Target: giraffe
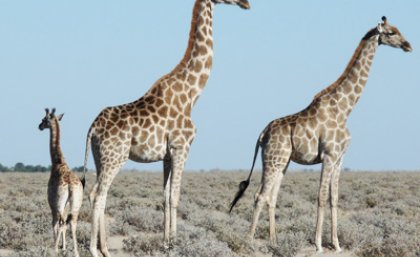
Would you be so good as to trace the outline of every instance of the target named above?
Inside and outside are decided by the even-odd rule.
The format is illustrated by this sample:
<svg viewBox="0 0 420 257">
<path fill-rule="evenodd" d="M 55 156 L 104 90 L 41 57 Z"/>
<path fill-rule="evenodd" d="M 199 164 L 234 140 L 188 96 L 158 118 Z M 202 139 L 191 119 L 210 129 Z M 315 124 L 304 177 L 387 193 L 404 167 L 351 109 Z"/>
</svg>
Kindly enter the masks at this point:
<svg viewBox="0 0 420 257">
<path fill-rule="evenodd" d="M 50 151 L 52 167 L 48 184 L 48 202 L 51 210 L 52 216 L 53 233 L 55 242 L 55 250 L 58 254 L 58 247 L 60 240 L 60 235 L 62 238 L 62 249 L 66 250 L 66 236 L 67 224 L 70 223 L 74 248 L 74 255 L 77 257 L 79 256 L 77 243 L 76 230 L 79 211 L 82 204 L 83 196 L 83 190 L 85 182 L 84 177 L 80 180 L 69 168 L 62 153 L 60 143 L 60 127 L 59 122 L 62 118 L 63 114 L 56 116 L 54 107 L 50 113 L 49 109 L 45 109 L 46 114 L 39 125 L 39 130 L 50 129 Z M 69 206 L 69 216 L 65 209 L 68 204 Z"/>
<path fill-rule="evenodd" d="M 306 165 L 322 163 L 322 167 L 318 197 L 318 204 L 315 243 L 318 252 L 322 252 L 322 244 L 321 240 L 325 203 L 330 196 L 331 224 L 331 234 L 332 242 L 337 252 L 341 251 L 337 235 L 337 217 L 338 187 L 339 177 L 344 155 L 350 142 L 350 134 L 346 126 L 348 116 L 359 99 L 367 81 L 368 75 L 377 47 L 382 44 L 401 49 L 407 52 L 413 51 L 410 45 L 396 27 L 389 25 L 385 16 L 384 16 L 378 26 L 372 29 L 364 36 L 343 73 L 335 82 L 317 94 L 309 106 L 296 114 L 277 119 L 269 123 L 259 136 L 256 144 L 254 157 L 250 173 L 247 180 L 240 182 L 239 190 L 231 204 L 230 212 L 248 187 L 259 149 L 262 148 L 262 156 L 263 170 L 261 182 L 255 196 L 255 202 L 252 223 L 250 229 L 249 238 L 253 239 L 259 216 L 264 204 L 267 203 L 269 212 L 269 229 L 271 242 L 276 242 L 275 221 L 275 209 L 277 197 L 281 182 L 290 161 Z"/>
<path fill-rule="evenodd" d="M 209 77 L 213 58 L 212 20 L 214 5 L 220 3 L 236 5 L 244 9 L 249 9 L 250 5 L 247 0 L 196 0 L 193 9 L 192 19 L 187 50 L 181 62 L 168 74 L 162 77 L 154 83 L 144 96 L 133 102 L 103 109 L 90 126 L 86 142 L 85 167 L 87 162 L 89 148 L 91 146 L 97 172 L 97 180 L 90 194 L 91 203 L 93 207 L 92 214 L 92 226 L 90 248 L 91 256 L 98 257 L 98 249 L 105 256 L 110 256 L 106 243 L 105 220 L 104 212 L 108 190 L 114 178 L 124 163 L 129 159 L 134 161 L 143 163 L 163 161 L 164 176 L 164 245 L 168 248 L 176 234 L 176 217 L 180 194 L 181 180 L 185 162 L 196 131 L 191 118 L 191 110 L 204 88 Z"/>
</svg>

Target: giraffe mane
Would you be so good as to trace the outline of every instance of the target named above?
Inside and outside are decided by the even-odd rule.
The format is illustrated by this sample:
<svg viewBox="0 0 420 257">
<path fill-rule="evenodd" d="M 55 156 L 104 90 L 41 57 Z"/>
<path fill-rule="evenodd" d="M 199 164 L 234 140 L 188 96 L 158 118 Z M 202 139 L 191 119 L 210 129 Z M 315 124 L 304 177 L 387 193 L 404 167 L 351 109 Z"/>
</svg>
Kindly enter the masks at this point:
<svg viewBox="0 0 420 257">
<path fill-rule="evenodd" d="M 359 57 L 363 48 L 366 44 L 367 40 L 371 38 L 373 36 L 377 35 L 378 31 L 377 31 L 376 27 L 372 29 L 363 37 L 363 38 L 356 49 L 352 57 L 341 76 L 332 84 L 315 95 L 313 101 L 314 101 L 327 94 L 331 92 L 339 86 L 345 79 Z"/>
</svg>

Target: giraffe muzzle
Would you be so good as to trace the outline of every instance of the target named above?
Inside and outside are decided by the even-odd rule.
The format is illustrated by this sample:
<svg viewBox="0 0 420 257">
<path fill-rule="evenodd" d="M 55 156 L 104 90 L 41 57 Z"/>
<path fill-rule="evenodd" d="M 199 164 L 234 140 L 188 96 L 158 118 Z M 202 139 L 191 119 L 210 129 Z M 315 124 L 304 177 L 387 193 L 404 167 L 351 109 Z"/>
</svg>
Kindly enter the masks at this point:
<svg viewBox="0 0 420 257">
<path fill-rule="evenodd" d="M 410 43 L 408 41 L 404 41 L 401 46 L 401 48 L 402 48 L 404 52 L 412 52 L 412 48 Z"/>
</svg>

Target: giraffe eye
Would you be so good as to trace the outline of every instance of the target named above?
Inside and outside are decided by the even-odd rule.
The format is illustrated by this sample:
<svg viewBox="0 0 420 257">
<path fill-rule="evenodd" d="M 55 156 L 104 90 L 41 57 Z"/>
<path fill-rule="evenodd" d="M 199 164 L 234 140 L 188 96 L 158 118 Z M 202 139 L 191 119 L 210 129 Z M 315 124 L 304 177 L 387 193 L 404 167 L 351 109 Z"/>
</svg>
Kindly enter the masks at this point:
<svg viewBox="0 0 420 257">
<path fill-rule="evenodd" d="M 387 33 L 386 34 L 386 35 L 391 36 L 396 35 L 396 33 L 394 32 L 389 32 Z"/>
</svg>

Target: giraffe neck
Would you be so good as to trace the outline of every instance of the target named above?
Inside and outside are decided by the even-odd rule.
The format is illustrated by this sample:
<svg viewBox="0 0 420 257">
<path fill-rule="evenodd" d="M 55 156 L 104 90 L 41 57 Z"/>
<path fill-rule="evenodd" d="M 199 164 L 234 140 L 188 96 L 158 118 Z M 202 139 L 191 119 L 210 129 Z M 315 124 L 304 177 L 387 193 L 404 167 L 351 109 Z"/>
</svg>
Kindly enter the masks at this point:
<svg viewBox="0 0 420 257">
<path fill-rule="evenodd" d="M 61 150 L 60 141 L 60 129 L 59 124 L 57 119 L 55 119 L 51 122 L 50 135 L 50 151 L 52 166 L 55 167 L 55 166 L 65 164 L 64 156 L 63 155 Z"/>
<path fill-rule="evenodd" d="M 351 111 L 358 101 L 366 84 L 371 66 L 378 46 L 378 35 L 371 30 L 366 35 L 361 41 L 344 72 L 337 81 L 316 95 L 314 99 L 325 98 L 332 98 L 336 100 L 339 112 L 343 114 L 346 120 Z"/>
<path fill-rule="evenodd" d="M 175 102 L 179 101 L 185 107 L 184 112 L 189 113 L 204 88 L 209 77 L 212 65 L 213 51 L 212 22 L 214 3 L 210 0 L 196 0 L 194 6 L 188 44 L 186 51 L 183 58 L 177 66 L 167 75 L 163 77 L 150 89 L 146 95 L 157 95 L 162 89 L 164 97 L 168 99 L 167 102 Z"/>
</svg>

